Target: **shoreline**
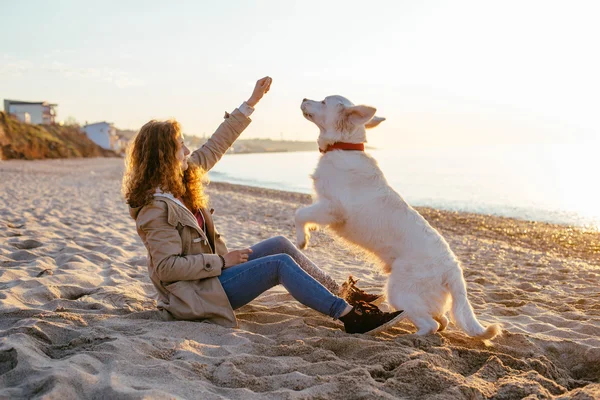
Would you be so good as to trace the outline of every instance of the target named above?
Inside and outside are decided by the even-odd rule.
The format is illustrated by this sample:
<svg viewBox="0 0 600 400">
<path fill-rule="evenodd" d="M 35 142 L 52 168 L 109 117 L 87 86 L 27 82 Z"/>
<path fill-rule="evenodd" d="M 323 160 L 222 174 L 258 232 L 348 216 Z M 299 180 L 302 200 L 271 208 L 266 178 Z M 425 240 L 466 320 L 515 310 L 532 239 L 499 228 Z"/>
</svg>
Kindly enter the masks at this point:
<svg viewBox="0 0 600 400">
<path fill-rule="evenodd" d="M 547 231 L 552 231 L 557 232 L 564 229 L 572 230 L 576 232 L 565 237 L 556 234 L 558 241 L 568 243 L 569 239 L 574 239 L 578 242 L 583 242 L 587 245 L 600 236 L 600 226 L 578 225 L 579 224 L 553 222 L 545 220 L 532 220 L 521 218 L 488 213 L 480 213 L 461 210 L 451 210 L 425 206 L 410 206 L 414 208 L 423 216 L 430 215 L 438 213 L 455 215 L 457 220 L 465 220 L 460 215 L 470 218 L 499 218 L 515 225 L 516 229 L 513 233 L 517 235 L 522 235 L 527 233 L 530 229 L 538 230 L 536 225 L 548 228 Z M 276 197 L 278 192 L 284 193 L 280 197 L 299 199 L 299 201 L 307 201 L 303 204 L 310 204 L 311 194 L 302 192 L 296 192 L 280 189 L 274 189 L 266 187 L 248 185 L 215 180 L 210 179 L 210 182 L 218 185 L 230 185 L 236 187 L 240 190 L 250 193 L 263 191 L 270 192 Z M 4 160 L 0 159 L 0 163 L 5 162 L 59 162 L 66 160 L 106 159 L 108 158 L 124 160 L 123 156 L 112 156 L 103 158 L 93 157 L 56 158 L 25 160 L 26 159 L 14 159 Z M 280 153 L 278 151 L 267 151 L 263 152 L 233 153 L 226 155 L 245 154 Z M 589 251 L 599 253 L 600 248 L 592 248 L 590 249 L 582 249 L 583 254 Z M 491 230 L 501 233 L 498 227 Z M 295 150 L 290 152 L 303 152 L 304 150 Z M 600 254 L 597 259 L 600 261 Z M 310 200 L 302 200 L 304 198 Z"/>
<path fill-rule="evenodd" d="M 430 224 L 443 233 L 478 235 L 487 239 L 503 241 L 510 245 L 515 245 L 526 248 L 554 252 L 557 256 L 572 257 L 600 264 L 600 231 L 569 225 L 556 224 L 545 222 L 523 220 L 515 218 L 458 211 L 449 211 L 426 207 L 414 207 Z M 239 192 L 256 197 L 275 198 L 282 200 L 289 200 L 308 205 L 312 203 L 312 197 L 308 194 L 215 181 L 211 181 L 207 188 L 213 187 L 220 191 Z"/>
</svg>

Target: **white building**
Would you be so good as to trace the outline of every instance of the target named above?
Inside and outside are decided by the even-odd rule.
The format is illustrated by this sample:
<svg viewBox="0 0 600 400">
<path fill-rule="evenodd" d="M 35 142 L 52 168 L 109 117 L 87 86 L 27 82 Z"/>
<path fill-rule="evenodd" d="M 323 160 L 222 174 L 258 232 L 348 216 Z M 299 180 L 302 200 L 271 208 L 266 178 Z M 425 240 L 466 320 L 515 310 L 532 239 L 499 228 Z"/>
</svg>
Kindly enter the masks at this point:
<svg viewBox="0 0 600 400">
<path fill-rule="evenodd" d="M 95 143 L 101 147 L 110 150 L 119 151 L 119 147 L 118 138 L 116 134 L 116 130 L 113 125 L 107 122 L 99 122 L 97 123 L 89 124 L 82 127 L 88 137 Z"/>
<path fill-rule="evenodd" d="M 12 100 L 4 100 L 4 111 L 8 114 L 16 116 L 20 121 L 35 124 L 54 124 L 56 113 L 53 107 L 57 107 L 57 104 L 51 104 L 45 101 L 43 102 L 28 102 Z"/>
</svg>

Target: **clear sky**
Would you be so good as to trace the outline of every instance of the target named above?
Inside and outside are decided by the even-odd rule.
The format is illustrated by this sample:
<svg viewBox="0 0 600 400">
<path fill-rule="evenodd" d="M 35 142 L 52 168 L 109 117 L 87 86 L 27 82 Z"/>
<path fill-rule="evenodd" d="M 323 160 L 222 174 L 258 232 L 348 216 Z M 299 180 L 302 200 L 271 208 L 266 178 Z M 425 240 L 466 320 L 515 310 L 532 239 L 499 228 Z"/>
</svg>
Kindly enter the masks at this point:
<svg viewBox="0 0 600 400">
<path fill-rule="evenodd" d="M 249 96 L 256 79 L 269 74 L 274 80 L 270 93 L 262 100 L 244 137 L 270 137 L 275 139 L 316 140 L 316 128 L 302 117 L 299 107 L 302 98 L 320 99 L 333 93 L 348 97 L 352 102 L 373 105 L 387 120 L 370 133 L 370 144 L 383 147 L 579 141 L 600 137 L 600 1 L 461 1 L 373 1 L 173 1 L 28 1 L 0 0 L 0 98 L 58 102 L 58 120 L 74 117 L 80 122 L 110 121 L 120 128 L 137 129 L 150 118 L 178 118 L 187 134 L 209 134 L 220 124 L 224 110 L 230 111 Z"/>
</svg>

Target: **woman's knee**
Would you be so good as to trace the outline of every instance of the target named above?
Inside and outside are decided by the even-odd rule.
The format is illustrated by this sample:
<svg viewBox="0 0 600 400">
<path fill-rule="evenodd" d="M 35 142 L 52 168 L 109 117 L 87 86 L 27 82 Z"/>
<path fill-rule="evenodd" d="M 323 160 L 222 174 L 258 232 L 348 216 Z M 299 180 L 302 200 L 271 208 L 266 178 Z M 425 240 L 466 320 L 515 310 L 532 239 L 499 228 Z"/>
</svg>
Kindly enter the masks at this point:
<svg viewBox="0 0 600 400">
<path fill-rule="evenodd" d="M 290 240 L 285 237 L 280 235 L 281 236 L 276 236 L 272 238 L 272 239 L 279 248 L 287 249 L 291 249 L 295 248 L 294 245 Z"/>
</svg>

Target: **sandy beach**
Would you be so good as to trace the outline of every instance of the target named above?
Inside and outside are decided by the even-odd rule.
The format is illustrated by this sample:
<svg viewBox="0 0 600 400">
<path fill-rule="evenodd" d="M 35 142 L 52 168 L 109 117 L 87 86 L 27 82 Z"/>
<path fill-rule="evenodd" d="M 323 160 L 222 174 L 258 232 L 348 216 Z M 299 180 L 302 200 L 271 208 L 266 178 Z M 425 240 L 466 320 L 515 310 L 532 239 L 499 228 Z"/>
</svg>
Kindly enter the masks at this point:
<svg viewBox="0 0 600 400">
<path fill-rule="evenodd" d="M 241 328 L 231 329 L 205 323 L 161 320 L 155 306 L 153 287 L 146 273 L 146 253 L 119 191 L 124 162 L 120 158 L 0 162 L 0 398 L 91 399 L 401 399 L 599 399 L 600 391 L 600 233 L 571 227 L 488 216 L 418 208 L 421 213 L 442 233 L 463 264 L 471 302 L 482 324 L 497 322 L 503 324 L 503 336 L 489 343 L 469 338 L 452 325 L 444 332 L 424 337 L 414 335 L 414 326 L 406 320 L 375 336 L 344 334 L 341 323 L 298 304 L 282 287 L 270 290 L 237 312 Z M 271 236 L 282 235 L 293 240 L 293 213 L 300 205 L 310 203 L 307 195 L 212 182 L 208 188 L 216 224 L 231 249 L 246 247 Z M 360 279 L 359 286 L 373 292 L 381 292 L 386 279 L 326 231 L 315 233 L 306 254 L 340 283 L 350 274 Z"/>
</svg>

